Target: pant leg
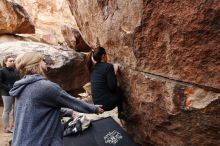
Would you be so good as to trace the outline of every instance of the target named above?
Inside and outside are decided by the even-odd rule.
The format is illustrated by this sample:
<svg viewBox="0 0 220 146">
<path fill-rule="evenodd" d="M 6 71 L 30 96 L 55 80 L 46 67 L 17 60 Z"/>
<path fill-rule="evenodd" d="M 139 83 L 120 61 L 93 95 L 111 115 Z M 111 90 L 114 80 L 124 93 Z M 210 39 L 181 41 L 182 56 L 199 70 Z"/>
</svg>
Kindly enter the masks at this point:
<svg viewBox="0 0 220 146">
<path fill-rule="evenodd" d="M 116 106 L 118 109 L 118 113 L 121 113 L 123 110 L 123 101 L 125 98 L 121 89 L 118 87 L 116 92 L 109 97 L 107 98 L 106 96 L 106 100 L 102 103 L 100 104 L 103 105 L 103 109 L 106 111 L 109 111 L 115 108 Z"/>
<path fill-rule="evenodd" d="M 118 87 L 117 89 L 117 93 L 118 101 L 117 100 L 118 113 L 121 113 L 123 110 L 123 102 L 125 99 L 125 97 L 122 90 Z"/>
<path fill-rule="evenodd" d="M 6 128 L 8 127 L 9 121 L 9 114 L 12 108 L 12 106 L 14 102 L 14 97 L 8 96 L 2 96 L 3 102 L 4 107 L 2 117 L 3 127 Z"/>
<path fill-rule="evenodd" d="M 11 126 L 10 124 L 11 128 L 14 126 L 14 122 L 15 110 L 15 106 L 14 108 L 15 104 L 15 99 L 12 105 L 12 108 L 10 114 L 12 117 Z"/>
</svg>

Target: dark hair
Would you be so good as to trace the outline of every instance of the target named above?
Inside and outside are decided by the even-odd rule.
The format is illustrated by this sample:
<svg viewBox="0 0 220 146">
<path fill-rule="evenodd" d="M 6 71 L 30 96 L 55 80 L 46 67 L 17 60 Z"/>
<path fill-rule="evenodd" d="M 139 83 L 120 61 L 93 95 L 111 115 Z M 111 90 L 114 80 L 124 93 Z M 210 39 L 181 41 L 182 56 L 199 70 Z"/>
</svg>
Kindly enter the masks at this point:
<svg viewBox="0 0 220 146">
<path fill-rule="evenodd" d="M 99 61 L 100 63 L 102 59 L 102 55 L 105 54 L 106 54 L 106 52 L 104 48 L 103 47 L 99 47 L 95 49 L 93 55 L 93 59 L 98 63 Z"/>
<path fill-rule="evenodd" d="M 14 58 L 16 57 L 12 55 L 8 55 L 10 56 L 7 56 L 3 59 L 2 64 L 3 67 L 6 67 L 6 62 L 7 62 L 9 58 Z"/>
</svg>

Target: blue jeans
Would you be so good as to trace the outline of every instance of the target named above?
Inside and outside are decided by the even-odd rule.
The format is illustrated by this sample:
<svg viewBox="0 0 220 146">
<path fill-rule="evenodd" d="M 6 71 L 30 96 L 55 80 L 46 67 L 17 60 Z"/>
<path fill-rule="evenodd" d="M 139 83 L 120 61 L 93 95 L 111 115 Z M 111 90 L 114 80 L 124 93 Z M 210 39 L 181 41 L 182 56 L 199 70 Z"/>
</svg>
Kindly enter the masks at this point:
<svg viewBox="0 0 220 146">
<path fill-rule="evenodd" d="M 6 128 L 8 127 L 9 121 L 9 114 L 12 109 L 15 99 L 14 97 L 8 96 L 2 96 L 3 102 L 4 107 L 2 117 L 3 127 Z"/>
</svg>

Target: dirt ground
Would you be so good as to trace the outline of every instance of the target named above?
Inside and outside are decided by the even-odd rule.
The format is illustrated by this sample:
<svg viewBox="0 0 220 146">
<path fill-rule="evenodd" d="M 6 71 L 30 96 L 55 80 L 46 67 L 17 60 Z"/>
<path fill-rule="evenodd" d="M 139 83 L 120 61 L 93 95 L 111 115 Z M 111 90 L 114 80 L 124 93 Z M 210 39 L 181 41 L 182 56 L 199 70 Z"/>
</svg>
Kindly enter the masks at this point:
<svg viewBox="0 0 220 146">
<path fill-rule="evenodd" d="M 3 131 L 2 120 L 2 115 L 3 107 L 1 104 L 0 109 L 1 116 L 0 127 L 0 146 L 9 146 L 8 141 L 9 143 L 9 139 L 10 141 L 12 137 L 12 134 L 8 133 L 4 133 Z M 10 115 L 10 120 L 12 116 L 13 115 Z"/>
</svg>

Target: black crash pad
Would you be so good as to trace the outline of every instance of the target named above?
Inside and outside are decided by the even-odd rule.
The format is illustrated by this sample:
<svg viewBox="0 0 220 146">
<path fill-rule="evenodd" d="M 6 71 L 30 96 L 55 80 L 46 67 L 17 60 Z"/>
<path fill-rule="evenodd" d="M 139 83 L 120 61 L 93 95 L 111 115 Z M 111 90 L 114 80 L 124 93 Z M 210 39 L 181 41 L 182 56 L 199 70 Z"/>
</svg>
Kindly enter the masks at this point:
<svg viewBox="0 0 220 146">
<path fill-rule="evenodd" d="M 64 140 L 64 146 L 139 146 L 133 142 L 133 141 L 125 131 L 110 117 L 99 120 L 91 122 L 91 127 L 90 127 L 81 134 L 76 136 L 73 135 L 73 136 L 64 137 L 63 142 Z"/>
</svg>

